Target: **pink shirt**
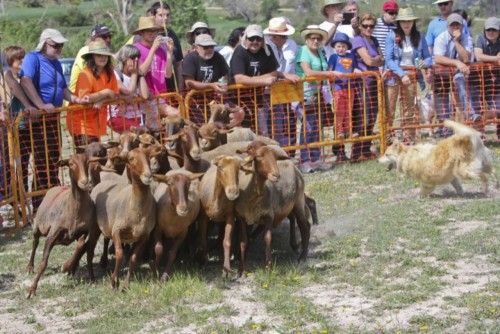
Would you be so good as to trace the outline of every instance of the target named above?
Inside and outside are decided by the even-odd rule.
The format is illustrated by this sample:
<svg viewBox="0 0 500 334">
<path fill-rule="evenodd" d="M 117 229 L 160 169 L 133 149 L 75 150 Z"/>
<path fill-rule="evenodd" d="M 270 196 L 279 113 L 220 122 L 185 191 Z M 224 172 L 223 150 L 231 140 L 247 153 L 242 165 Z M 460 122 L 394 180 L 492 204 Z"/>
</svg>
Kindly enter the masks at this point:
<svg viewBox="0 0 500 334">
<path fill-rule="evenodd" d="M 149 88 L 150 92 L 154 95 L 167 92 L 165 74 L 166 76 L 167 53 L 164 45 L 161 45 L 156 51 L 153 60 L 149 69 L 145 76 L 145 79 Z M 144 63 L 150 51 L 150 47 L 148 47 L 139 42 L 133 44 L 139 49 L 140 53 L 139 63 L 142 64 Z"/>
</svg>

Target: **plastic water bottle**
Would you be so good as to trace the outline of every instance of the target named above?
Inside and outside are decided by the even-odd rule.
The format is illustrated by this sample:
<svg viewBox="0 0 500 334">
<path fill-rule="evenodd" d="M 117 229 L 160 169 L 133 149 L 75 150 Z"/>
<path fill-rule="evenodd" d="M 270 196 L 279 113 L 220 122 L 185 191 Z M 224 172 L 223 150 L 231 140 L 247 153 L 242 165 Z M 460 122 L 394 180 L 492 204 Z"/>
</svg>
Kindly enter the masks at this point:
<svg viewBox="0 0 500 334">
<path fill-rule="evenodd" d="M 422 66 L 422 64 L 420 64 L 420 58 L 417 56 L 415 59 L 415 65 L 416 69 L 420 69 Z"/>
<path fill-rule="evenodd" d="M 227 88 L 227 84 L 228 84 L 226 79 L 223 75 L 218 81 L 219 85 L 220 85 L 224 88 Z"/>
</svg>

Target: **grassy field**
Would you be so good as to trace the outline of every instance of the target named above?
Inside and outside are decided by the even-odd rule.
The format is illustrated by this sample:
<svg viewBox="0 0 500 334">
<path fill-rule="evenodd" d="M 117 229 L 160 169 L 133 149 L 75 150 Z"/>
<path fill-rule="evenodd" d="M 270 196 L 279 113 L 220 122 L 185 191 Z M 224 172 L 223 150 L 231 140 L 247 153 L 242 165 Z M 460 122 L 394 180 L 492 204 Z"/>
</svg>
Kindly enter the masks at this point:
<svg viewBox="0 0 500 334">
<path fill-rule="evenodd" d="M 25 300 L 26 290 L 34 277 L 25 273 L 31 242 L 30 230 L 26 229 L 13 236 L 0 235 L 0 333 L 63 332 L 113 333 L 132 332 L 197 333 L 416 333 L 497 333 L 500 326 L 500 242 L 500 191 L 494 188 L 487 198 L 478 193 L 479 182 L 466 182 L 464 197 L 457 197 L 450 186 L 437 189 L 431 198 L 418 199 L 418 186 L 414 181 L 386 171 L 374 161 L 361 164 L 336 166 L 333 170 L 306 176 L 307 190 L 318 202 L 320 224 L 312 228 L 310 257 L 306 263 L 297 264 L 288 244 L 288 227 L 285 223 L 274 232 L 274 267 L 268 270 L 263 268 L 263 246 L 261 241 L 254 242 L 249 249 L 250 273 L 241 279 L 226 279 L 221 276 L 221 264 L 216 254 L 205 268 L 178 264 L 172 279 L 167 284 L 161 284 L 152 278 L 147 265 L 142 265 L 127 292 L 114 292 L 110 285 L 110 270 L 98 270 L 98 281 L 92 284 L 87 281 L 85 267 L 80 268 L 75 279 L 60 273 L 60 267 L 73 247 L 55 246 L 35 299 Z M 500 174 L 500 147 L 494 149 L 496 171 Z M 43 247 L 41 243 L 35 260 L 38 264 Z M 98 269 L 99 250 L 94 262 Z"/>
</svg>

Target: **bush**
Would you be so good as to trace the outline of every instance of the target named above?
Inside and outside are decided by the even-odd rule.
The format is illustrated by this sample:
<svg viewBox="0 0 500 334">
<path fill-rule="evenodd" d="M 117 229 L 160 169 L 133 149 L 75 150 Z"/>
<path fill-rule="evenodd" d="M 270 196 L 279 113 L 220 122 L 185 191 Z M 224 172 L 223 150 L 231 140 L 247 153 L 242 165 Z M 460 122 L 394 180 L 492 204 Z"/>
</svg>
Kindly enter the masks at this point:
<svg viewBox="0 0 500 334">
<path fill-rule="evenodd" d="M 90 17 L 81 12 L 77 7 L 73 6 L 68 9 L 66 13 L 58 16 L 55 19 L 60 26 L 75 27 L 83 26 L 92 24 L 92 21 L 89 19 Z"/>
</svg>

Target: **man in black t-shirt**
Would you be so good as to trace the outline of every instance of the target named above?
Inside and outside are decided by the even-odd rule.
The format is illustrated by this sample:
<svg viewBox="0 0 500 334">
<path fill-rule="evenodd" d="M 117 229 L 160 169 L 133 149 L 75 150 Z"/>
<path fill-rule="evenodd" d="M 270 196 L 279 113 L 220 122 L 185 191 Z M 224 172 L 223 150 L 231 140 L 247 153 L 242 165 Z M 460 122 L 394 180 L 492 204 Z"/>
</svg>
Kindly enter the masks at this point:
<svg viewBox="0 0 500 334">
<path fill-rule="evenodd" d="M 216 43 L 209 34 L 202 34 L 197 36 L 194 42 L 195 51 L 186 56 L 183 63 L 182 72 L 184 80 L 185 80 L 186 88 L 191 89 L 203 90 L 204 89 L 212 89 L 217 92 L 224 93 L 227 91 L 227 86 L 217 81 L 222 78 L 228 75 L 228 67 L 223 57 L 218 52 L 214 50 Z"/>
<path fill-rule="evenodd" d="M 199 94 L 193 95 L 193 103 L 191 103 L 190 112 L 189 116 L 190 120 L 198 124 L 204 123 L 207 119 L 204 116 L 205 109 L 203 106 L 204 100 L 209 100 L 216 99 L 217 95 L 227 92 L 227 77 L 229 69 L 227 64 L 224 59 L 214 48 L 217 44 L 209 33 L 196 36 L 193 46 L 195 51 L 188 54 L 183 62 L 182 71 L 183 78 L 187 89 L 206 90 L 211 90 L 202 94 L 206 96 Z M 225 83 L 219 81 L 222 77 Z M 196 100 L 201 97 L 200 101 Z"/>
<path fill-rule="evenodd" d="M 258 133 L 267 136 L 271 136 L 271 121 L 269 117 L 270 104 L 268 90 L 261 86 L 270 86 L 279 79 L 285 79 L 295 83 L 300 80 L 298 76 L 294 74 L 284 73 L 277 71 L 279 65 L 269 46 L 265 42 L 262 27 L 259 25 L 249 25 L 245 31 L 240 45 L 236 47 L 230 62 L 231 83 L 241 84 L 251 86 L 257 85 L 262 87 L 254 88 L 258 91 L 244 92 L 240 94 L 240 104 L 244 104 L 247 108 L 246 113 L 250 118 L 245 120 L 243 125 L 255 125 L 254 116 L 255 118 L 254 109 L 258 109 L 257 117 Z M 282 111 L 284 108 L 275 106 L 273 112 L 274 133 L 277 134 L 276 140 L 282 142 L 279 137 L 283 132 L 284 118 Z"/>
</svg>

